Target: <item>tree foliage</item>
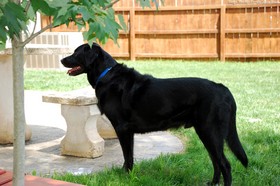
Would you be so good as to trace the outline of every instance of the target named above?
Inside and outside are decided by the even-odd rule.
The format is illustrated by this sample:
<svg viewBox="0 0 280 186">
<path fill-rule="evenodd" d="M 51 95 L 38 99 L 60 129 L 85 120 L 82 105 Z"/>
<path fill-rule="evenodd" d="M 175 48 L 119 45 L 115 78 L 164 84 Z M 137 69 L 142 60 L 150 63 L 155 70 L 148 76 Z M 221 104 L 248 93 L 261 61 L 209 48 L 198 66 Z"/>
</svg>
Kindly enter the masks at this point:
<svg viewBox="0 0 280 186">
<path fill-rule="evenodd" d="M 68 26 L 73 21 L 78 27 L 79 31 L 83 30 L 84 41 L 85 39 L 90 43 L 97 40 L 102 43 L 104 43 L 109 39 L 117 41 L 119 30 L 127 28 L 121 15 L 116 16 L 118 20 L 115 19 L 115 13 L 112 7 L 114 3 L 118 2 L 120 0 L 41 0 L 20 0 L 16 3 L 10 0 L 1 0 L 0 5 L 0 49 L 4 49 L 8 38 L 19 39 L 20 33 L 24 32 L 26 39 L 22 42 L 22 46 L 26 44 L 38 35 L 48 29 L 65 24 Z M 48 16 L 52 16 L 52 23 L 36 33 L 34 31 L 29 31 L 27 26 L 30 21 L 37 22 L 37 13 Z M 135 0 L 143 7 L 150 7 L 152 2 L 158 7 L 158 0 Z"/>
</svg>

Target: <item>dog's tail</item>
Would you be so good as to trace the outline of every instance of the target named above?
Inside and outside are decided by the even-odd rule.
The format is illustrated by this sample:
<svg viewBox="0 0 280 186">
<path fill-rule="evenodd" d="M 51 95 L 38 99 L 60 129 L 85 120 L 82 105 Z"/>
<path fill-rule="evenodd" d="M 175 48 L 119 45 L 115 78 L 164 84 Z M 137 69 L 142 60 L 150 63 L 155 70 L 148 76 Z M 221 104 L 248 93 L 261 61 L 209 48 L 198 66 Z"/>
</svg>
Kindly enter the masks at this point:
<svg viewBox="0 0 280 186">
<path fill-rule="evenodd" d="M 229 127 L 228 136 L 226 137 L 226 141 L 229 147 L 234 154 L 240 161 L 243 165 L 245 167 L 249 166 L 248 165 L 248 159 L 246 154 L 242 146 L 237 133 L 236 124 L 236 114 L 234 114 L 231 119 L 231 124 L 230 122 Z"/>
</svg>

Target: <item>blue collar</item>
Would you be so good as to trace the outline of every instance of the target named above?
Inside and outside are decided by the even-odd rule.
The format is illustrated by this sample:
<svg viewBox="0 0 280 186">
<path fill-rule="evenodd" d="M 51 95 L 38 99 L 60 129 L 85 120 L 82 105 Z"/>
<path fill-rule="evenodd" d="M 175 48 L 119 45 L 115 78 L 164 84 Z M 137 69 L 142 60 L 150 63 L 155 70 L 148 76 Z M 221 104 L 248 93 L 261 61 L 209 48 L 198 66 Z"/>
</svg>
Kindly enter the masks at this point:
<svg viewBox="0 0 280 186">
<path fill-rule="evenodd" d="M 107 68 L 101 73 L 96 82 L 96 86 L 100 80 L 110 71 L 112 67 L 109 67 Z"/>
</svg>

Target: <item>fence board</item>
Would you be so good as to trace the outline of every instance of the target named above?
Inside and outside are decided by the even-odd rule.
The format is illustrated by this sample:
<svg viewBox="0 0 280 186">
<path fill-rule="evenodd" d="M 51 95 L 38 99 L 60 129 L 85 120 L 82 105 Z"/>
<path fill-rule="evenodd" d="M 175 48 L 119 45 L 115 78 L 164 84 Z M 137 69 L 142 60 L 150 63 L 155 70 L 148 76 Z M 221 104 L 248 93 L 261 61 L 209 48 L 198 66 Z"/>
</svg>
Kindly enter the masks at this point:
<svg viewBox="0 0 280 186">
<path fill-rule="evenodd" d="M 272 59 L 280 57 L 280 0 L 271 0 L 261 1 L 241 0 L 165 0 L 165 5 L 160 4 L 159 10 L 151 9 L 147 8 L 143 10 L 140 6 L 132 1 L 121 0 L 114 6 L 116 13 L 122 14 L 126 23 L 130 26 L 128 33 L 120 32 L 120 37 L 118 40 L 118 46 L 111 41 L 106 44 L 104 48 L 115 57 L 129 58 L 133 60 L 139 58 L 218 58 L 222 61 L 230 59 L 238 59 L 247 58 L 246 60 L 253 58 L 265 58 Z M 70 29 L 62 26 L 51 31 L 72 31 L 77 30 L 75 25 L 71 24 Z M 42 17 L 42 27 L 50 23 L 50 17 Z"/>
</svg>

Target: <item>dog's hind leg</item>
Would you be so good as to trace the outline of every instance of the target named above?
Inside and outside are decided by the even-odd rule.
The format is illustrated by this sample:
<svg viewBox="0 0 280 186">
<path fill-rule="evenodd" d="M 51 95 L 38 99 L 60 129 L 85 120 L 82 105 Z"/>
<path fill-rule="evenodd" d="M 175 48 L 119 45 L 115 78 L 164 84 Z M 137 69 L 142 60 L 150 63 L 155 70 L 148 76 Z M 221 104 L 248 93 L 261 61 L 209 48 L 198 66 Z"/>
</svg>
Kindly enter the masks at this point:
<svg viewBox="0 0 280 186">
<path fill-rule="evenodd" d="M 209 154 L 214 168 L 214 175 L 212 180 L 212 184 L 215 185 L 219 184 L 221 172 L 223 175 L 224 181 L 224 185 L 226 186 L 230 186 L 232 181 L 231 172 L 231 168 L 229 163 L 225 156 L 223 151 L 224 141 L 223 137 L 216 132 L 218 131 L 213 129 L 201 128 L 196 126 L 195 129 L 199 137 L 203 143 Z M 216 127 L 214 126 L 212 125 L 212 127 Z"/>
<path fill-rule="evenodd" d="M 216 185 L 220 182 L 221 172 L 220 167 L 214 157 L 209 153 L 210 158 L 211 158 L 214 169 L 214 175 L 212 181 L 211 185 L 212 184 L 215 184 Z"/>
</svg>

